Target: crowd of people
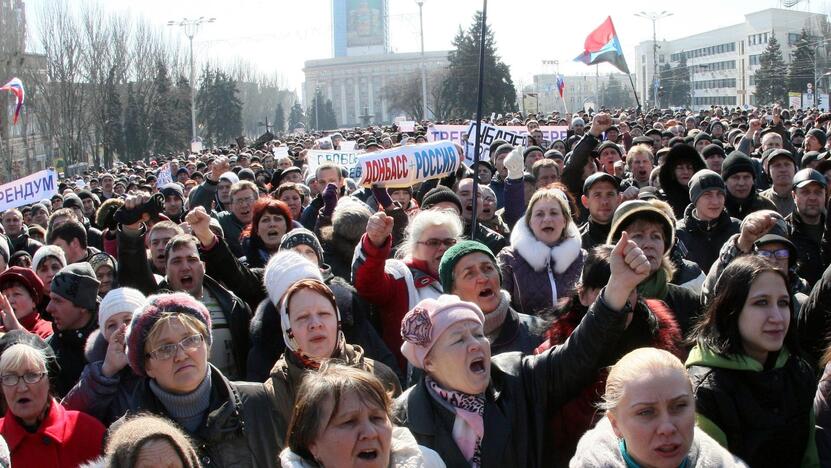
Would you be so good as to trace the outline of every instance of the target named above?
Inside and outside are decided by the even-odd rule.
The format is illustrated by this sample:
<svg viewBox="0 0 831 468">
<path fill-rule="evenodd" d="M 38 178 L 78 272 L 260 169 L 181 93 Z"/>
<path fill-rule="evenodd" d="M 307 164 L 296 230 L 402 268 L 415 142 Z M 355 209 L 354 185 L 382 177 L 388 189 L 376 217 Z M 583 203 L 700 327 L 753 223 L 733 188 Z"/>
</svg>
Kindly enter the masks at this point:
<svg viewBox="0 0 831 468">
<path fill-rule="evenodd" d="M 310 134 L 267 135 L 253 144 L 147 158 L 62 176 L 55 196 L 0 214 L 0 380 L 2 384 L 0 465 L 66 467 L 352 467 L 831 467 L 831 141 L 831 114 L 776 106 L 749 110 L 715 107 L 697 112 L 656 110 L 640 115 L 622 109 L 547 115 L 502 114 L 486 121 L 494 126 L 526 126 L 529 135 L 521 146 L 494 140 L 478 163 L 408 187 L 359 186 L 346 168 L 328 162 L 309 169 L 308 151 L 354 147 L 367 153 L 427 142 L 427 120 L 410 132 L 383 126 Z M 569 128 L 564 139 L 547 142 L 539 129 L 550 124 Z"/>
</svg>

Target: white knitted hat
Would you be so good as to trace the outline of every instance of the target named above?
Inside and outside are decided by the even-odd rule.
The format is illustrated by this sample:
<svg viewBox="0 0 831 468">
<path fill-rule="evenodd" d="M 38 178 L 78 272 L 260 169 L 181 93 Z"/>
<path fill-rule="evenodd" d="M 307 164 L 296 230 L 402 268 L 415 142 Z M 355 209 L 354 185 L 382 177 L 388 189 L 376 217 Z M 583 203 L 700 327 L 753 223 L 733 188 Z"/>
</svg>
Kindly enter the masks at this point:
<svg viewBox="0 0 831 468">
<path fill-rule="evenodd" d="M 67 265 L 64 252 L 61 248 L 55 245 L 50 244 L 39 247 L 32 259 L 32 264 L 31 269 L 36 272 L 41 262 L 47 257 L 51 256 L 56 258 L 59 262 L 62 268 Z"/>
<path fill-rule="evenodd" d="M 281 298 L 291 285 L 300 280 L 305 279 L 313 279 L 324 282 L 319 267 L 305 257 L 292 250 L 283 250 L 272 256 L 266 266 L 264 276 L 264 284 L 272 303 L 279 308 Z"/>
<path fill-rule="evenodd" d="M 145 296 L 139 291 L 135 289 L 127 287 L 112 289 L 104 297 L 99 305 L 98 316 L 99 329 L 103 331 L 107 320 L 114 315 L 121 312 L 128 312 L 132 315 L 135 310 L 143 306 L 146 300 Z"/>
</svg>

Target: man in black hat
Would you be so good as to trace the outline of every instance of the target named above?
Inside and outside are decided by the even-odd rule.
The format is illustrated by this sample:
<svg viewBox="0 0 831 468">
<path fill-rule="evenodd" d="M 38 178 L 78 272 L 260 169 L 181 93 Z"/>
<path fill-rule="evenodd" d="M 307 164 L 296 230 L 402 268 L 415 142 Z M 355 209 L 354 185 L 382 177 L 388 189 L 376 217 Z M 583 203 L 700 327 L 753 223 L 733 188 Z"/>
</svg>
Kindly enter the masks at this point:
<svg viewBox="0 0 831 468">
<path fill-rule="evenodd" d="M 620 185 L 617 178 L 604 172 L 597 172 L 587 178 L 584 184 L 581 199 L 581 203 L 589 212 L 588 220 L 580 229 L 582 240 L 582 248 L 588 250 L 606 242 L 611 226 L 611 221 L 616 209 L 621 202 Z"/>
<path fill-rule="evenodd" d="M 768 199 L 775 204 L 778 212 L 783 216 L 789 216 L 795 207 L 794 198 L 792 193 L 794 176 L 797 170 L 796 163 L 791 152 L 784 149 L 774 149 L 765 153 L 762 159 L 762 163 L 765 173 L 772 183 L 769 189 L 762 191 L 760 195 Z"/>
<path fill-rule="evenodd" d="M 594 150 L 600 143 L 601 136 L 612 124 L 612 120 L 608 113 L 601 112 L 594 115 L 589 129 L 575 146 L 570 157 L 566 161 L 561 177 L 562 181 L 572 195 L 582 193 L 583 184 L 587 177 L 598 170 L 594 158 Z M 578 219 L 585 220 L 588 214 L 583 207 L 578 205 L 579 214 Z"/>
<path fill-rule="evenodd" d="M 51 283 L 50 300 L 46 310 L 53 318 L 53 326 L 54 334 L 47 340 L 56 356 L 60 371 L 55 380 L 55 391 L 58 396 L 64 396 L 77 382 L 86 363 L 84 352 L 87 339 L 92 332 L 98 328 L 96 317 L 98 305 L 97 292 L 100 284 L 90 264 L 85 262 L 68 264 L 56 274 Z"/>
<path fill-rule="evenodd" d="M 821 251 L 821 244 L 825 229 L 825 215 L 823 211 L 825 204 L 825 195 L 827 184 L 825 177 L 814 169 L 806 168 L 795 174 L 793 181 L 793 197 L 795 201 L 795 210 L 786 218 L 790 240 L 796 245 L 798 254 L 796 271 L 812 287 L 822 274 L 823 266 Z"/>
<path fill-rule="evenodd" d="M 750 213 L 761 210 L 776 210 L 776 206 L 768 199 L 760 196 L 756 190 L 756 172 L 751 158 L 745 154 L 734 150 L 725 160 L 722 166 L 722 176 L 727 188 L 726 205 L 729 215 L 742 221 Z"/>
<path fill-rule="evenodd" d="M 160 191 L 164 198 L 164 205 L 163 214 L 177 224 L 183 221 L 184 217 L 184 195 L 182 186 L 176 182 L 171 182 L 161 187 Z"/>
</svg>

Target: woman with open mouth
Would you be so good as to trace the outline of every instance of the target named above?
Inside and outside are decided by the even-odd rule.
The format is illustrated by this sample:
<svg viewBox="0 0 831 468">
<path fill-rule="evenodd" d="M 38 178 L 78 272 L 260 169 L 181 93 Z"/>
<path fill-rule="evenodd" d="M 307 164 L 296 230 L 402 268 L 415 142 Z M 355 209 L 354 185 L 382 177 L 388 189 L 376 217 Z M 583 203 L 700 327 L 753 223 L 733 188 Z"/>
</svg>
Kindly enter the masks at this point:
<svg viewBox="0 0 831 468">
<path fill-rule="evenodd" d="M 395 373 L 384 364 L 365 357 L 363 349 L 359 346 L 346 343 L 341 327 L 340 315 L 334 294 L 323 282 L 316 279 L 302 279 L 291 285 L 283 295 L 279 306 L 283 339 L 287 348 L 271 370 L 269 378 L 264 385 L 272 401 L 274 423 L 280 437 L 280 448 L 287 432 L 296 399 L 302 395 L 298 390 L 305 374 L 317 372 L 322 364 L 330 360 L 361 369 L 374 374 L 382 383 L 385 391 L 396 397 L 401 391 L 400 383 Z"/>
<path fill-rule="evenodd" d="M 578 394 L 588 382 L 595 378 L 604 356 L 613 351 L 625 328 L 631 293 L 649 273 L 649 263 L 642 251 L 624 234 L 611 253 L 611 285 L 603 289 L 569 340 L 538 355 L 526 355 L 516 352 L 492 356 L 490 343 L 484 332 L 486 317 L 476 304 L 464 301 L 453 295 L 443 295 L 436 299 L 425 299 L 406 315 L 401 324 L 402 351 L 412 366 L 425 373 L 418 383 L 399 397 L 395 403 L 396 422 L 409 428 L 419 443 L 438 452 L 448 466 L 513 466 L 530 467 L 549 466 L 555 454 L 547 435 L 549 415 Z"/>
<path fill-rule="evenodd" d="M 614 365 L 609 373 L 600 407 L 605 411 L 605 416 L 581 438 L 576 455 L 568 465 L 573 468 L 604 467 L 702 468 L 708 467 L 738 468 L 747 466 L 700 428 L 695 427 L 695 405 L 692 386 L 683 363 L 673 353 L 645 346 L 629 352 Z"/>
<path fill-rule="evenodd" d="M 571 216 L 568 199 L 562 190 L 555 188 L 537 190 L 532 197 L 523 216 L 515 223 L 510 239 L 510 245 L 504 248 L 497 257 L 502 274 L 503 288 L 511 295 L 511 305 L 517 312 L 537 316 L 544 310 L 553 307 L 559 299 L 570 295 L 580 275 L 585 253 L 581 247 L 581 236 L 578 228 Z"/>
<path fill-rule="evenodd" d="M 92 460 L 100 454 L 106 429 L 99 421 L 85 413 L 66 409 L 52 397 L 52 382 L 50 377 L 56 375 L 55 354 L 44 340 L 21 329 L 12 331 L 0 338 L 0 381 L 7 409 L 4 417 L 0 419 L 0 434 L 8 446 L 6 454 L 11 453 L 11 465 L 23 467 L 44 467 L 73 468 Z"/>
<path fill-rule="evenodd" d="M 191 438 L 203 465 L 220 467 L 241 466 L 278 467 L 277 453 L 281 444 L 271 417 L 272 405 L 262 383 L 232 382 L 208 361 L 213 336 L 211 317 L 206 307 L 185 292 L 150 296 L 141 307 L 134 311 L 127 335 L 127 359 L 133 372 L 144 380 L 130 396 L 127 414 L 113 424 L 118 425 L 128 418 L 142 412 L 149 412 L 172 420 Z"/>
<path fill-rule="evenodd" d="M 294 223 L 288 206 L 282 201 L 268 197 L 258 199 L 253 206 L 252 222 L 243 229 L 241 237 L 241 243 L 246 262 L 250 268 L 263 268 L 272 254 L 278 252 L 281 239 L 287 232 L 295 227 L 301 227 L 298 223 Z"/>
<path fill-rule="evenodd" d="M 392 401 L 382 383 L 373 374 L 357 368 L 327 362 L 314 376 L 305 378 L 298 392 L 299 398 L 295 406 L 287 438 L 288 446 L 280 455 L 283 468 L 338 467 L 393 468 L 444 468 L 445 464 L 436 452 L 418 444 L 408 428 L 392 426 Z"/>
<path fill-rule="evenodd" d="M 686 363 L 694 388 L 697 425 L 722 445 L 754 467 L 819 466 L 816 442 L 813 404 L 816 390 L 816 371 L 799 354 L 800 349 L 794 319 L 794 302 L 786 273 L 767 259 L 754 255 L 745 255 L 731 262 L 724 270 L 716 284 L 714 296 L 691 338 L 695 343 Z"/>
</svg>

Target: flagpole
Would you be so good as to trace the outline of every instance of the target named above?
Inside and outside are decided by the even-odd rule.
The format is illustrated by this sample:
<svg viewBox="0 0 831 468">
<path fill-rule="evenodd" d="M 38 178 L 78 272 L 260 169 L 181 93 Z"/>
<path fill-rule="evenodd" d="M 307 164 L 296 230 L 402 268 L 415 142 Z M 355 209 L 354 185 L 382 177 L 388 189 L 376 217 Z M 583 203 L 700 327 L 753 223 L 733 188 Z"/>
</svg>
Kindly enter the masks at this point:
<svg viewBox="0 0 831 468">
<path fill-rule="evenodd" d="M 637 105 L 637 111 L 638 115 L 642 115 L 642 109 L 638 96 L 634 82 L 630 73 L 627 73 L 633 92 Z"/>
<path fill-rule="evenodd" d="M 474 169 L 480 160 L 480 132 L 482 117 L 483 85 L 486 25 L 487 5 L 487 0 L 483 0 L 482 20 L 480 32 L 480 42 L 478 80 L 478 89 L 476 119 L 476 129 L 473 165 Z M 478 182 L 478 176 L 474 171 L 472 197 L 472 216 L 470 236 L 471 241 L 476 239 L 478 219 L 477 212 Z"/>
</svg>

